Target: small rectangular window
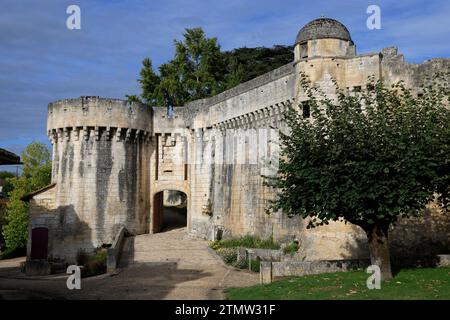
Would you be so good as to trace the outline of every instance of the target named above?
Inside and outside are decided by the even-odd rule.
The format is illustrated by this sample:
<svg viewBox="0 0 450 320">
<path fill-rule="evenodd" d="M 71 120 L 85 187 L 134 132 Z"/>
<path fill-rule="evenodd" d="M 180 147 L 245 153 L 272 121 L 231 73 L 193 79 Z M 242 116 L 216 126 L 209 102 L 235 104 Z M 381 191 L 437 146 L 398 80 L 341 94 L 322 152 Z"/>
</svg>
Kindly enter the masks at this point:
<svg viewBox="0 0 450 320">
<path fill-rule="evenodd" d="M 361 92 L 361 86 L 354 86 L 353 88 L 353 92 Z"/>
<path fill-rule="evenodd" d="M 304 59 L 308 57 L 308 45 L 307 43 L 300 45 L 300 55 L 302 59 Z"/>
<path fill-rule="evenodd" d="M 303 102 L 305 103 L 302 103 L 302 112 L 303 118 L 310 118 L 310 106 L 307 102 Z"/>
</svg>

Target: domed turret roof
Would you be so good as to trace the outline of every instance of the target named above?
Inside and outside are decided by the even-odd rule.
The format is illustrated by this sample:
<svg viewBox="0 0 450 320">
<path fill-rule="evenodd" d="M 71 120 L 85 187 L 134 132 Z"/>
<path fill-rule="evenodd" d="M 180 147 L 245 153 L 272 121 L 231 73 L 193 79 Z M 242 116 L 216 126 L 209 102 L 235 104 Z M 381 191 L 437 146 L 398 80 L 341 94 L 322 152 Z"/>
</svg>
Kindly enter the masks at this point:
<svg viewBox="0 0 450 320">
<path fill-rule="evenodd" d="M 321 39 L 325 39 L 330 38 L 344 40 L 353 42 L 349 31 L 343 24 L 336 20 L 328 18 L 320 18 L 310 22 L 303 27 L 299 32 L 297 36 L 295 44 L 303 43 L 309 40 Z"/>
</svg>

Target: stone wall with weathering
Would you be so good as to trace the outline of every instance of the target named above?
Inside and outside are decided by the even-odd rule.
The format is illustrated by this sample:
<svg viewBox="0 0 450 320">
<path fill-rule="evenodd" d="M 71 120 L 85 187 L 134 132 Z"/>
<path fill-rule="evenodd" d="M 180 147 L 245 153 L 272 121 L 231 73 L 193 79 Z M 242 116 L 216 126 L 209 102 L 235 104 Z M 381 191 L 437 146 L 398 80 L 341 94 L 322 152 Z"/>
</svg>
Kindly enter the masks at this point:
<svg viewBox="0 0 450 320">
<path fill-rule="evenodd" d="M 52 188 L 34 196 L 31 202 L 30 216 L 33 226 L 47 225 L 49 229 L 49 249 L 53 258 L 64 257 L 70 260 L 81 249 L 91 250 L 103 244 L 111 243 L 116 232 L 123 226 L 133 234 L 161 231 L 163 190 L 175 190 L 184 193 L 187 201 L 187 229 L 191 235 L 211 239 L 218 235 L 219 229 L 225 237 L 250 234 L 285 241 L 299 239 L 302 254 L 306 260 L 322 260 L 367 258 L 367 241 L 364 232 L 358 227 L 341 221 L 311 230 L 306 228 L 307 220 L 291 218 L 278 211 L 269 215 L 265 211 L 277 192 L 264 184 L 264 176 L 276 175 L 279 153 L 279 130 L 287 130 L 281 116 L 290 105 L 301 111 L 307 98 L 299 86 L 300 74 L 306 74 L 310 80 L 331 98 L 335 97 L 335 83 L 346 92 L 358 92 L 368 85 L 368 78 L 381 79 L 389 84 L 402 80 L 420 94 L 418 89 L 434 72 L 448 70 L 450 59 L 434 59 L 421 64 L 408 64 L 395 48 L 387 48 L 379 52 L 358 55 L 348 30 L 340 23 L 331 19 L 322 18 L 309 23 L 300 31 L 295 44 L 295 61 L 213 97 L 191 102 L 168 113 L 166 108 L 141 106 L 121 100 L 86 97 L 56 101 L 50 104 L 48 110 L 48 133 L 53 145 L 53 157 Z M 412 254 L 443 250 L 450 247 L 450 219 L 437 209 L 429 207 L 425 218 L 402 220 L 391 230 L 393 252 Z"/>
<path fill-rule="evenodd" d="M 211 239 L 216 229 L 222 229 L 225 237 L 251 234 L 283 240 L 299 239 L 302 253 L 307 260 L 368 258 L 366 234 L 357 226 L 343 222 L 332 222 L 328 225 L 314 229 L 306 229 L 307 221 L 299 218 L 289 218 L 280 212 L 267 215 L 266 210 L 275 192 L 263 184 L 263 176 L 274 173 L 270 163 L 277 155 L 279 148 L 276 137 L 278 129 L 283 128 L 281 117 L 285 107 L 290 104 L 300 107 L 306 98 L 299 88 L 298 80 L 301 72 L 306 74 L 314 85 L 318 86 L 331 98 L 335 92 L 335 80 L 341 89 L 356 93 L 367 86 L 369 77 L 373 77 L 375 81 L 381 78 L 387 83 L 402 80 L 414 88 L 424 83 L 423 79 L 450 64 L 450 59 L 437 59 L 421 64 L 404 64 L 405 68 L 398 67 L 389 59 L 399 59 L 394 48 L 386 48 L 381 52 L 359 55 L 315 57 L 302 59 L 235 88 L 215 97 L 194 102 L 187 105 L 196 116 L 189 124 L 195 128 L 197 136 L 194 144 L 200 144 L 203 148 L 193 147 L 201 152 L 202 164 L 195 166 L 190 181 L 191 193 L 198 203 L 191 217 L 191 232 Z M 448 217 L 439 212 L 420 220 L 414 219 L 406 221 L 401 220 L 392 231 L 392 247 L 394 255 L 401 256 L 401 252 L 412 255 L 426 255 L 434 244 L 441 243 L 441 248 L 450 245 Z M 210 215 L 199 213 L 208 203 L 212 204 Z M 414 229 L 413 239 L 404 235 Z M 249 160 L 256 156 L 256 163 Z"/>
<path fill-rule="evenodd" d="M 53 146 L 53 155 L 52 182 L 56 184 L 55 191 L 55 204 L 60 225 L 68 229 L 61 232 L 61 241 L 70 241 L 71 237 L 81 235 L 90 240 L 90 244 L 86 243 L 77 249 L 85 249 L 89 251 L 103 244 L 110 244 L 122 225 L 132 234 L 141 234 L 148 231 L 150 203 L 149 198 L 150 179 L 149 175 L 150 165 L 150 137 L 152 118 L 151 108 L 136 104 L 128 104 L 125 100 L 101 99 L 97 97 L 83 97 L 78 99 L 63 100 L 48 104 L 48 133 Z M 77 229 L 76 225 L 85 225 L 85 228 Z M 53 254 L 57 256 L 60 251 L 54 250 Z"/>
<path fill-rule="evenodd" d="M 189 151 L 191 132 L 189 125 L 192 114 L 191 110 L 181 107 L 175 107 L 172 114 L 168 113 L 166 108 L 160 107 L 154 107 L 152 121 L 152 136 L 150 140 L 150 149 L 149 160 L 151 164 L 151 169 L 149 173 L 150 185 L 150 190 L 149 194 L 150 202 L 150 211 L 149 232 L 159 232 L 162 226 L 162 209 L 159 202 L 159 196 L 162 191 L 176 191 L 184 193 L 186 197 L 188 216 L 187 223 L 189 229 L 190 223 L 190 214 L 194 212 L 191 208 L 192 205 L 190 187 L 189 158 Z"/>
<path fill-rule="evenodd" d="M 420 64 L 406 62 L 403 54 L 399 54 L 397 47 L 383 48 L 382 55 L 383 59 L 382 62 L 383 80 L 388 84 L 394 84 L 400 81 L 403 81 L 407 87 L 411 88 L 417 94 L 421 94 L 420 88 L 424 86 L 429 85 L 435 75 L 442 72 L 450 72 L 450 59 L 446 58 L 437 58 L 428 60 Z"/>
<path fill-rule="evenodd" d="M 302 222 L 298 219 L 289 219 L 282 214 L 266 215 L 267 202 L 273 197 L 273 190 L 265 186 L 263 176 L 274 172 L 273 168 L 277 164 L 269 165 L 268 160 L 277 161 L 278 143 L 278 128 L 282 125 L 281 120 L 283 111 L 294 101 L 295 91 L 294 69 L 291 63 L 212 98 L 193 102 L 186 106 L 197 116 L 188 123 L 193 130 L 191 151 L 192 159 L 190 166 L 190 189 L 192 202 L 191 233 L 211 239 L 216 229 L 222 229 L 225 236 L 237 236 L 247 234 L 253 234 L 266 237 L 282 238 L 292 233 Z"/>
<path fill-rule="evenodd" d="M 44 228 L 48 230 L 48 259 L 51 261 L 63 260 L 69 263 L 76 263 L 76 255 L 81 250 L 91 251 L 93 246 L 92 233 L 92 229 L 88 221 L 82 220 L 78 215 L 73 204 L 62 206 L 57 206 L 56 185 L 51 185 L 49 189 L 39 193 L 30 200 L 29 219 L 29 233 L 27 249 L 27 260 L 31 259 L 33 232 L 34 229 Z"/>
<path fill-rule="evenodd" d="M 394 257 L 401 259 L 406 259 L 409 257 L 415 257 L 419 256 L 426 257 L 431 257 L 440 254 L 447 254 L 450 249 L 450 214 L 440 207 L 436 202 L 428 204 L 422 217 L 404 219 L 400 219 L 390 230 L 390 241 L 391 251 Z"/>
</svg>

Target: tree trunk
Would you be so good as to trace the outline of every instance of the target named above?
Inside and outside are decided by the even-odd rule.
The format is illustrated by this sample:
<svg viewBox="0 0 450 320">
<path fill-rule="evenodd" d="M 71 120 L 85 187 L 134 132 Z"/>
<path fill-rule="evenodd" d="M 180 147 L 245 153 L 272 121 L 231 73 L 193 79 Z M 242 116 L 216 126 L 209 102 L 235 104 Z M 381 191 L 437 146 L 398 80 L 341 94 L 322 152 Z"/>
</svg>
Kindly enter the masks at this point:
<svg viewBox="0 0 450 320">
<path fill-rule="evenodd" d="M 366 231 L 368 239 L 371 264 L 376 265 L 380 267 L 382 281 L 389 280 L 393 278 L 391 268 L 390 256 L 388 236 L 388 226 L 374 225 Z"/>
</svg>

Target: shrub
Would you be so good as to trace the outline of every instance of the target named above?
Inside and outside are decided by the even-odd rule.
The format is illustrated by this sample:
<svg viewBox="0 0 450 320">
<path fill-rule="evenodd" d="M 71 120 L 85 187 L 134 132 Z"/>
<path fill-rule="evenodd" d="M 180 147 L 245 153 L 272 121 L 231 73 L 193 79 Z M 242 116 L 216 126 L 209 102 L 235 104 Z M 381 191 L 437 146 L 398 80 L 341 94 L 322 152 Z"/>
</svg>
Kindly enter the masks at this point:
<svg viewBox="0 0 450 320">
<path fill-rule="evenodd" d="M 89 254 L 83 251 L 79 251 L 77 255 L 77 264 L 83 267 L 81 271 L 81 277 L 88 277 L 106 273 L 107 268 L 106 264 L 107 254 L 107 250 L 101 247 L 96 250 L 94 254 Z"/>
<path fill-rule="evenodd" d="M 235 267 L 241 269 L 249 269 L 249 260 L 247 259 L 243 260 L 239 261 L 241 262 L 236 262 L 232 264 Z M 251 259 L 250 270 L 254 272 L 259 272 L 260 270 L 260 260 L 258 259 Z"/>
<path fill-rule="evenodd" d="M 83 250 L 79 250 L 76 257 L 77 265 L 80 266 L 84 266 L 86 264 L 89 259 L 89 254 Z"/>
<path fill-rule="evenodd" d="M 23 196 L 31 192 L 41 189 L 50 183 L 51 179 L 51 167 L 50 152 L 45 144 L 35 142 L 28 145 L 21 156 L 23 162 L 22 173 L 20 177 L 9 178 L 7 182 L 11 184 L 8 194 L 10 200 L 6 207 L 7 213 L 5 219 L 5 223 L 2 227 L 2 231 L 7 248 L 11 250 L 25 248 L 27 244 L 28 234 L 28 204 L 21 200 Z"/>
<path fill-rule="evenodd" d="M 216 250 L 217 253 L 222 259 L 225 263 L 239 269 L 249 269 L 249 263 L 248 259 L 237 261 L 237 248 L 220 248 Z M 250 270 L 255 272 L 259 272 L 260 268 L 260 262 L 259 260 L 251 259 L 251 268 Z"/>
<path fill-rule="evenodd" d="M 283 252 L 284 254 L 288 254 L 292 255 L 298 252 L 299 248 L 299 244 L 296 242 L 292 242 L 287 245 L 287 246 L 283 248 Z"/>
<path fill-rule="evenodd" d="M 26 255 L 26 248 L 22 247 L 18 248 L 6 248 L 5 251 L 1 252 L 0 256 L 0 260 L 7 259 L 15 258 L 17 257 L 21 257 Z"/>
<path fill-rule="evenodd" d="M 259 260 L 257 260 L 251 259 L 251 271 L 259 273 L 260 271 L 260 265 L 261 261 Z M 247 261 L 247 269 L 248 267 L 248 259 Z"/>
<path fill-rule="evenodd" d="M 216 251 L 223 261 L 228 264 L 232 264 L 236 263 L 237 259 L 237 250 L 233 248 L 218 248 Z"/>
<path fill-rule="evenodd" d="M 224 240 L 220 240 L 216 241 L 210 243 L 210 247 L 215 250 L 225 263 L 234 267 L 241 269 L 249 269 L 249 259 L 242 260 L 238 262 L 237 257 L 238 248 L 270 249 L 279 249 L 281 246 L 270 238 L 268 239 L 261 239 L 257 237 L 248 235 L 242 237 Z M 250 270 L 256 272 L 260 271 L 260 260 L 251 259 Z"/>
<path fill-rule="evenodd" d="M 13 250 L 26 247 L 28 236 L 28 224 L 29 220 L 28 215 L 28 204 L 20 200 L 29 190 L 28 187 L 29 182 L 24 178 L 21 177 L 12 179 L 15 189 L 10 194 L 10 200 L 6 206 L 6 211 L 5 222 L 2 227 L 2 231 L 5 241 L 7 249 Z"/>
</svg>

